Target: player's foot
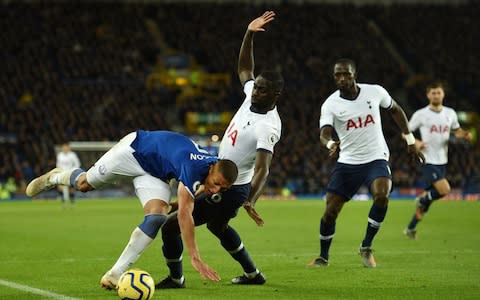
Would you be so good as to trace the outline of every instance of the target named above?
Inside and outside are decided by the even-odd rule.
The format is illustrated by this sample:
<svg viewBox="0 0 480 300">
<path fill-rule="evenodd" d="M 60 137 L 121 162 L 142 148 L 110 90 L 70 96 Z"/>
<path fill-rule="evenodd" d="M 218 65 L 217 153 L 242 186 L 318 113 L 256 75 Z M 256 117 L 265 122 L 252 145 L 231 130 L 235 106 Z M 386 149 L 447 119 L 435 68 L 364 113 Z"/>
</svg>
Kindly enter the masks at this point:
<svg viewBox="0 0 480 300">
<path fill-rule="evenodd" d="M 317 257 L 308 264 L 307 267 L 325 267 L 329 265 L 328 260 L 322 257 Z"/>
<path fill-rule="evenodd" d="M 169 289 L 180 288 L 184 288 L 186 287 L 185 283 L 185 279 L 183 279 L 183 281 L 181 284 L 174 281 L 171 276 L 167 276 L 166 278 L 155 285 L 155 289 Z"/>
<path fill-rule="evenodd" d="M 376 262 L 373 255 L 373 250 L 369 247 L 360 247 L 359 250 L 359 255 L 362 257 L 363 261 L 363 265 L 368 268 L 375 268 L 376 266 Z"/>
<path fill-rule="evenodd" d="M 52 175 L 55 174 L 62 172 L 62 169 L 58 168 L 56 168 L 36 178 L 28 184 L 27 188 L 26 189 L 26 195 L 30 197 L 32 197 L 40 193 L 51 189 L 55 187 L 57 185 L 52 183 L 49 180 Z"/>
<path fill-rule="evenodd" d="M 407 228 L 402 232 L 406 235 L 406 236 L 413 240 L 416 240 L 416 230 L 411 230 Z"/>
<path fill-rule="evenodd" d="M 118 281 L 120 276 L 116 276 L 110 271 L 108 271 L 108 272 L 104 274 L 100 281 L 101 287 L 108 290 L 115 289 L 117 288 Z"/>
<path fill-rule="evenodd" d="M 261 285 L 265 283 L 266 281 L 266 279 L 264 275 L 260 272 L 253 278 L 248 278 L 245 274 L 241 276 L 236 277 L 231 280 L 232 284 L 251 285 Z"/>
</svg>

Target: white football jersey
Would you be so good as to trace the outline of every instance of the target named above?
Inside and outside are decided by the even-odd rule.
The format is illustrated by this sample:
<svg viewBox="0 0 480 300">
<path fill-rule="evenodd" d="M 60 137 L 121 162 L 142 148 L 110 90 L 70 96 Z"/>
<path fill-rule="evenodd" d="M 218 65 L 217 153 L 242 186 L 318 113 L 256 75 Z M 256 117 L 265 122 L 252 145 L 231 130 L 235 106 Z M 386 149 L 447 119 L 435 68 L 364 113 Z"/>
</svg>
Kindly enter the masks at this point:
<svg viewBox="0 0 480 300">
<path fill-rule="evenodd" d="M 320 128 L 327 125 L 332 126 L 335 130 L 340 141 L 340 149 L 338 162 L 350 164 L 361 164 L 380 159 L 389 160 L 389 150 L 382 131 L 380 107 L 388 109 L 393 106 L 393 100 L 386 90 L 382 87 L 378 85 L 364 84 L 356 84 L 361 89 L 356 99 L 352 100 L 348 100 L 341 97 L 338 90 L 328 97 L 321 107 Z"/>
<path fill-rule="evenodd" d="M 254 168 L 257 149 L 264 149 L 273 153 L 275 144 L 279 141 L 281 134 L 281 121 L 276 107 L 265 114 L 257 113 L 251 111 L 251 98 L 254 82 L 253 80 L 244 83 L 244 91 L 246 98 L 232 119 L 223 136 L 219 149 L 219 158 L 224 159 L 229 159 L 236 163 L 238 170 L 238 177 L 234 184 L 237 185 L 250 183 L 254 173 Z"/>
<path fill-rule="evenodd" d="M 80 166 L 80 161 L 76 153 L 71 151 L 65 153 L 62 151 L 57 154 L 56 166 L 65 170 L 69 170 L 75 168 L 79 168 Z"/>
<path fill-rule="evenodd" d="M 412 116 L 409 122 L 409 128 L 411 131 L 420 130 L 421 140 L 427 145 L 422 151 L 426 159 L 426 163 L 440 165 L 447 164 L 448 160 L 448 142 L 451 130 L 457 130 L 460 126 L 456 112 L 451 108 L 443 106 L 442 110 L 438 112 L 433 111 L 428 106 L 416 111 Z"/>
</svg>

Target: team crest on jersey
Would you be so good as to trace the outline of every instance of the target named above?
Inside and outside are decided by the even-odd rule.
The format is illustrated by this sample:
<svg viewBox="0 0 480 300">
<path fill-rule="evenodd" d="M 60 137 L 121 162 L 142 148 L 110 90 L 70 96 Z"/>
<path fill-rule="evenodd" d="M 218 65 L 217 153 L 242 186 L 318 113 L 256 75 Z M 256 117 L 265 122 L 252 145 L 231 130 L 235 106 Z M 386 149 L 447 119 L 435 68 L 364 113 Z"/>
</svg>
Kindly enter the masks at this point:
<svg viewBox="0 0 480 300">
<path fill-rule="evenodd" d="M 269 138 L 269 141 L 271 145 L 274 145 L 277 141 L 277 136 L 275 134 L 271 134 Z"/>
<path fill-rule="evenodd" d="M 103 165 L 101 165 L 98 167 L 98 171 L 100 175 L 105 175 L 107 173 L 107 169 L 105 165 L 101 164 Z"/>
<path fill-rule="evenodd" d="M 193 189 L 194 194 L 198 189 L 200 187 L 201 183 L 200 181 L 195 181 L 197 182 L 194 182 L 192 187 Z"/>
</svg>

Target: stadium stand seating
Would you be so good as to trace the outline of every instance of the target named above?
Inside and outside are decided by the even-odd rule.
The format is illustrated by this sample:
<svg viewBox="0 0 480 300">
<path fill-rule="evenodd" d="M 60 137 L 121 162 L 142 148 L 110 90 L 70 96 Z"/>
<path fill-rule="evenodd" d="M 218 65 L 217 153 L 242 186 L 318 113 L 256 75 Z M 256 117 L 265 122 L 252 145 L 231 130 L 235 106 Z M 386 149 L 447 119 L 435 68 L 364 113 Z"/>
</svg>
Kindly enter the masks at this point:
<svg viewBox="0 0 480 300">
<path fill-rule="evenodd" d="M 150 4 L 126 2 L 114 3 L 19 3 L 6 1 L 0 11 L 0 97 L 0 183 L 14 177 L 21 193 L 25 183 L 52 167 L 55 162 L 54 145 L 67 141 L 116 140 L 134 129 L 178 129 L 187 111 L 206 112 L 234 111 L 243 98 L 242 89 L 236 77 L 237 54 L 247 22 L 267 8 L 260 5 L 232 4 Z M 425 104 L 423 86 L 428 79 L 440 77 L 450 84 L 447 104 L 458 110 L 475 111 L 480 89 L 475 83 L 480 79 L 479 68 L 479 5 L 457 6 L 433 6 L 417 5 L 356 7 L 349 5 L 283 4 L 273 8 L 279 16 L 255 42 L 256 69 L 280 69 L 286 80 L 286 89 L 278 108 L 283 121 L 282 141 L 277 145 L 267 192 L 274 194 L 286 188 L 294 194 L 318 194 L 323 192 L 334 162 L 329 160 L 318 139 L 318 122 L 321 103 L 334 89 L 331 77 L 331 65 L 338 57 L 351 57 L 358 63 L 359 82 L 378 83 L 387 88 L 409 113 Z M 227 84 L 218 89 L 189 90 L 183 87 L 151 86 L 147 84 L 150 75 L 162 73 L 159 58 L 167 53 L 186 54 L 202 73 L 227 75 Z M 450 153 L 449 179 L 453 187 L 476 192 L 480 190 L 479 142 L 474 145 L 453 142 Z M 385 133 L 390 145 L 395 187 L 419 187 L 421 183 L 417 166 L 408 160 L 405 146 L 392 120 L 385 119 Z M 380 28 L 414 72 L 413 77 L 386 48 L 385 41 L 372 31 L 372 21 Z M 460 16 L 455 22 L 444 22 L 452 15 Z"/>
</svg>

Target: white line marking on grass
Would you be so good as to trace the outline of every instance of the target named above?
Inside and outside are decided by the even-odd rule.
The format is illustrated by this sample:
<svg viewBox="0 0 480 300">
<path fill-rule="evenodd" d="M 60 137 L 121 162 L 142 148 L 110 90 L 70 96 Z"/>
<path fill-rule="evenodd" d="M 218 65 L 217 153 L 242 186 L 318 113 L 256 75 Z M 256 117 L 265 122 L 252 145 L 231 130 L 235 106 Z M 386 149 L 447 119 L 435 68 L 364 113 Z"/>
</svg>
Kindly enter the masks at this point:
<svg viewBox="0 0 480 300">
<path fill-rule="evenodd" d="M 47 297 L 60 300 L 81 300 L 78 298 L 71 297 L 56 293 L 47 291 L 20 284 L 13 282 L 0 279 L 0 285 L 1 285 L 15 289 Z"/>
<path fill-rule="evenodd" d="M 106 257 L 104 258 L 75 258 L 53 259 L 30 259 L 24 260 L 26 259 L 20 260 L 15 259 L 7 260 L 1 260 L 0 262 L 0 266 L 1 264 L 30 263 L 58 263 L 56 262 L 63 263 L 69 263 L 88 262 L 105 261 L 113 259 L 110 257 Z"/>
</svg>

